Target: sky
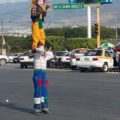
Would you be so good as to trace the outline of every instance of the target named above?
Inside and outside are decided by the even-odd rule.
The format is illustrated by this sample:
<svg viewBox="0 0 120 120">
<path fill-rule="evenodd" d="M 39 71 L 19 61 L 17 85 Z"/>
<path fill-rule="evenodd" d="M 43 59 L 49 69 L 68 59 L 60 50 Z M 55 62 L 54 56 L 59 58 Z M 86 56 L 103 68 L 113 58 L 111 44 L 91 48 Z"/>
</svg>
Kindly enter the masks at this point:
<svg viewBox="0 0 120 120">
<path fill-rule="evenodd" d="M 9 2 L 14 3 L 15 2 L 19 2 L 30 1 L 28 0 L 0 0 L 0 4 L 1 4 Z"/>
<path fill-rule="evenodd" d="M 32 0 L 0 0 L 0 4 L 6 3 L 10 3 L 21 2 L 30 1 Z M 57 0 L 46 0 L 49 2 L 52 2 Z M 61 1 L 63 0 L 58 0 L 56 1 Z M 64 0 L 65 1 L 67 0 Z"/>
</svg>

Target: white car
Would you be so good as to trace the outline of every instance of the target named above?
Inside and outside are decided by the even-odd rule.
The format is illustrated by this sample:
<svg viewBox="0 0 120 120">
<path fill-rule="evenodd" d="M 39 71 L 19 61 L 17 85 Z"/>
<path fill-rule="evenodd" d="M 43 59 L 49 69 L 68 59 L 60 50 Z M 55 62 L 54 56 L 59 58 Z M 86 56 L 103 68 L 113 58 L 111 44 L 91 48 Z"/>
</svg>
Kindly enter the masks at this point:
<svg viewBox="0 0 120 120">
<path fill-rule="evenodd" d="M 8 60 L 9 58 L 8 62 L 13 63 L 13 60 L 18 57 L 21 53 L 15 53 L 8 56 Z"/>
<path fill-rule="evenodd" d="M 33 57 L 30 56 L 32 56 L 31 51 L 26 51 L 28 52 L 24 52 L 19 58 L 20 66 L 22 68 L 27 68 L 29 66 L 33 66 Z"/>
<path fill-rule="evenodd" d="M 87 48 L 86 48 L 79 48 L 72 50 L 72 51 L 70 55 L 70 65 L 72 70 L 73 68 L 73 70 L 77 68 L 77 67 L 76 63 L 78 58 L 81 56 L 83 56 L 87 49 L 88 50 Z"/>
<path fill-rule="evenodd" d="M 0 55 L 0 64 L 1 66 L 6 64 L 8 61 L 8 56 L 4 55 Z"/>
<path fill-rule="evenodd" d="M 113 59 L 110 54 L 108 50 L 105 50 L 98 49 L 94 50 L 89 50 L 82 56 L 77 59 L 77 67 L 79 67 L 80 71 L 86 71 L 84 70 L 89 69 L 93 71 L 96 69 L 101 70 L 105 72 L 107 72 L 109 68 L 114 68 L 114 63 Z"/>
<path fill-rule="evenodd" d="M 55 53 L 56 66 L 67 67 L 65 66 L 70 66 L 70 52 L 66 51 L 59 51 Z"/>
</svg>

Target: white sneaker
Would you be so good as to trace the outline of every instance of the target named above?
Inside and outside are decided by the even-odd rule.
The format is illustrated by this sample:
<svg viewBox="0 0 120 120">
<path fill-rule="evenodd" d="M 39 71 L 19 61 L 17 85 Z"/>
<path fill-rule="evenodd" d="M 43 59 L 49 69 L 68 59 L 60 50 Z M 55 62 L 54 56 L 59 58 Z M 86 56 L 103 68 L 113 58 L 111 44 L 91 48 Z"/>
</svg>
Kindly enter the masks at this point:
<svg viewBox="0 0 120 120">
<path fill-rule="evenodd" d="M 34 110 L 34 114 L 39 115 L 40 115 L 41 111 L 42 110 L 36 109 Z"/>
</svg>

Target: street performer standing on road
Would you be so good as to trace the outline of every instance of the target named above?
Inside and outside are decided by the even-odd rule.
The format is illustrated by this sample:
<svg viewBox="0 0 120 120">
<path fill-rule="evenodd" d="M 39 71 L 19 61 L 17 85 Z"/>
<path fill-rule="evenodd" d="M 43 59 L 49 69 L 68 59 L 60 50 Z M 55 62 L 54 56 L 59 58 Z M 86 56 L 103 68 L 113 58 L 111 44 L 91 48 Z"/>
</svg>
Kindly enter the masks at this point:
<svg viewBox="0 0 120 120">
<path fill-rule="evenodd" d="M 38 114 L 42 112 L 47 113 L 48 113 L 48 82 L 46 76 L 46 54 L 44 49 L 45 43 L 45 34 L 43 26 L 44 18 L 46 16 L 47 10 L 50 6 L 48 5 L 46 5 L 46 0 L 32 0 L 31 12 L 32 26 L 32 52 L 34 55 L 34 73 L 33 77 L 34 89 L 34 110 L 36 114 Z"/>
</svg>

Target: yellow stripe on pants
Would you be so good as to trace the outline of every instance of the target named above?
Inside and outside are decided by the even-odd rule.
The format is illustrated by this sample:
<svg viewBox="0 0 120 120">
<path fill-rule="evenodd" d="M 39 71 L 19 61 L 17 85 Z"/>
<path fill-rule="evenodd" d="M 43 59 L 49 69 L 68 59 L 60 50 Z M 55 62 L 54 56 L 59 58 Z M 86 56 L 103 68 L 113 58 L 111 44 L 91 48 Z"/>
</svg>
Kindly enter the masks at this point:
<svg viewBox="0 0 120 120">
<path fill-rule="evenodd" d="M 45 33 L 44 28 L 41 28 L 40 30 L 38 22 L 33 22 L 32 25 L 32 38 L 33 40 L 32 45 L 32 49 L 35 49 L 38 45 L 39 42 L 41 45 L 45 45 Z"/>
</svg>

